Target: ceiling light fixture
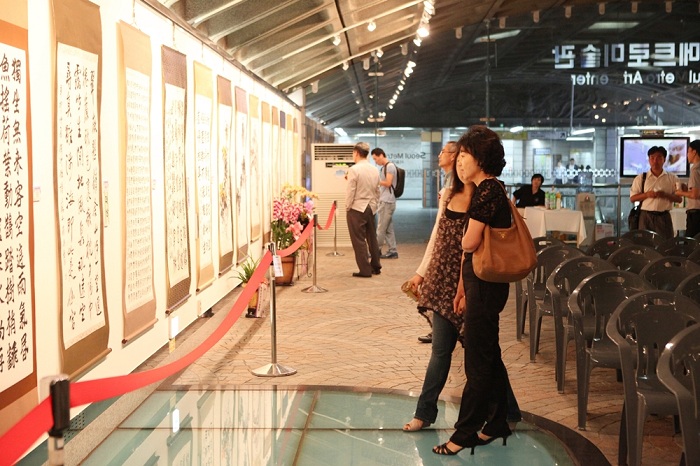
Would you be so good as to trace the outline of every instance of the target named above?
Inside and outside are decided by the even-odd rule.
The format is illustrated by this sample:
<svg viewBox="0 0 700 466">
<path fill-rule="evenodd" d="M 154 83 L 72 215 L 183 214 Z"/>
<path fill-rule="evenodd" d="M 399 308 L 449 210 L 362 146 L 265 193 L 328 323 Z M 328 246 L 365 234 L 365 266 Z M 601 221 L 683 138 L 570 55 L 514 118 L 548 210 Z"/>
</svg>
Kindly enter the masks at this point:
<svg viewBox="0 0 700 466">
<path fill-rule="evenodd" d="M 524 130 L 524 127 L 522 126 L 513 126 L 510 130 L 511 133 L 516 133 L 520 132 Z"/>
<path fill-rule="evenodd" d="M 401 49 L 401 53 L 404 57 L 405 56 L 408 54 L 408 44 L 406 43 L 402 43 L 400 47 Z"/>
<path fill-rule="evenodd" d="M 318 85 L 319 83 L 317 79 L 316 81 L 312 82 L 311 85 L 312 89 L 312 93 L 314 93 L 314 94 L 318 92 Z"/>
<path fill-rule="evenodd" d="M 572 12 L 572 6 L 570 5 L 566 5 L 565 8 L 565 17 L 568 18 L 566 19 L 571 18 Z"/>
<path fill-rule="evenodd" d="M 342 67 L 342 68 L 344 71 L 348 70 L 349 66 L 348 62 L 346 61 L 347 62 L 343 62 Z"/>
<path fill-rule="evenodd" d="M 632 1 L 631 4 L 631 12 L 636 14 L 638 11 L 638 2 L 636 1 Z"/>
<path fill-rule="evenodd" d="M 455 29 L 455 35 L 456 39 L 461 39 L 462 37 L 462 27 L 458 27 L 456 28 Z"/>
<path fill-rule="evenodd" d="M 367 25 L 367 27 L 368 31 L 373 32 L 376 28 L 376 24 L 374 21 L 370 21 Z"/>
<path fill-rule="evenodd" d="M 533 18 L 533 22 L 535 23 L 539 23 L 540 19 L 540 14 L 539 10 L 536 10 L 532 12 Z"/>
<path fill-rule="evenodd" d="M 500 29 L 504 29 L 506 26 L 506 17 L 504 16 L 499 18 L 499 27 Z"/>
<path fill-rule="evenodd" d="M 430 33 L 429 30 L 429 26 L 426 24 L 421 24 L 417 31 L 418 36 L 422 38 L 428 37 Z"/>
<path fill-rule="evenodd" d="M 365 70 L 369 70 L 370 64 L 370 59 L 369 57 L 365 57 L 363 60 L 363 69 Z"/>
<path fill-rule="evenodd" d="M 671 13 L 672 11 L 672 2 L 671 0 L 667 0 L 665 3 L 665 9 L 666 13 Z"/>
<path fill-rule="evenodd" d="M 432 1 L 426 0 L 423 2 L 424 6 L 424 11 L 431 15 L 431 16 L 435 14 L 435 8 Z"/>
<path fill-rule="evenodd" d="M 332 41 L 333 45 L 336 46 L 340 45 L 341 41 L 340 37 L 338 35 L 334 35 Z"/>
<path fill-rule="evenodd" d="M 604 2 L 602 2 L 598 4 L 598 11 L 600 15 L 604 15 L 606 10 L 606 6 Z"/>
<path fill-rule="evenodd" d="M 384 52 L 383 51 L 381 48 L 378 48 L 376 52 L 376 56 L 379 58 L 381 58 L 382 57 Z"/>
<path fill-rule="evenodd" d="M 420 47 L 422 42 L 421 38 L 417 36 L 413 40 L 414 44 L 418 47 Z"/>
</svg>

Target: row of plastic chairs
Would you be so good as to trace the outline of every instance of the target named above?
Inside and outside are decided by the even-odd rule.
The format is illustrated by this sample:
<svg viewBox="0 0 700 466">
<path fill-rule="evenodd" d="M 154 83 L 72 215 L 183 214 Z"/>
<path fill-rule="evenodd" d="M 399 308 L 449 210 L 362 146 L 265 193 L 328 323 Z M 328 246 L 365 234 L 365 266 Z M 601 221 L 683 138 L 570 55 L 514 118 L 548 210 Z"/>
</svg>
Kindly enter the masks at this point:
<svg viewBox="0 0 700 466">
<path fill-rule="evenodd" d="M 633 230 L 624 234 L 620 237 L 607 237 L 597 240 L 590 246 L 586 252 L 587 255 L 600 257 L 606 259 L 612 254 L 621 248 L 634 245 L 645 246 L 655 250 L 663 255 L 689 257 L 692 255 L 693 260 L 700 263 L 700 234 L 694 238 L 682 237 L 676 237 L 669 239 L 665 239 L 657 233 L 649 230 Z"/>
<path fill-rule="evenodd" d="M 525 306 L 529 307 L 531 361 L 535 359 L 539 343 L 541 320 L 544 315 L 554 315 L 556 365 L 555 376 L 559 391 L 563 393 L 568 343 L 573 339 L 576 345 L 578 402 L 578 423 L 580 429 L 585 429 L 590 376 L 593 367 L 611 367 L 620 371 L 625 367 L 612 339 L 607 337 L 606 330 L 610 317 L 617 307 L 630 302 L 630 296 L 640 291 L 672 293 L 673 289 L 693 294 L 693 299 L 700 297 L 700 266 L 682 257 L 664 257 L 660 255 L 637 274 L 629 271 L 616 269 L 615 264 L 597 257 L 585 256 L 582 251 L 550 238 L 536 238 L 535 243 L 538 250 L 538 266 L 527 280 L 527 294 L 522 291 L 522 283 L 517 295 L 521 300 L 518 304 L 518 330 L 521 336 L 524 325 Z M 632 413 L 629 408 L 624 411 L 625 420 L 620 427 L 630 434 L 625 436 L 621 429 L 621 448 L 629 443 L 631 464 L 638 464 L 635 459 L 641 454 L 641 447 L 627 437 L 641 438 L 637 430 L 640 424 L 628 418 L 632 415 L 640 416 L 640 411 L 636 407 Z M 679 300 L 700 308 L 691 300 L 681 296 Z M 668 291 L 658 291 L 653 288 L 661 288 Z M 685 288 L 678 282 L 684 282 Z"/>
</svg>

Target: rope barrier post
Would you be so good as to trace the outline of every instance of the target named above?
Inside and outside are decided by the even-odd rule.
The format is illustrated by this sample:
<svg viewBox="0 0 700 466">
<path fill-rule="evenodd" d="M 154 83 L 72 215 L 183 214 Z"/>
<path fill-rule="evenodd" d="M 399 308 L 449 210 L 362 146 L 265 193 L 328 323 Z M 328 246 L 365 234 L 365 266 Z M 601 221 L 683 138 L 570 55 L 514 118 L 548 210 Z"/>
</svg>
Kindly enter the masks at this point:
<svg viewBox="0 0 700 466">
<path fill-rule="evenodd" d="M 325 254 L 328 256 L 344 256 L 344 254 L 337 251 L 337 207 L 337 201 L 333 201 L 333 206 L 335 206 L 336 208 L 334 211 L 334 232 L 333 251 L 329 253 Z"/>
<path fill-rule="evenodd" d="M 317 214 L 314 214 L 313 246 L 313 285 L 303 289 L 300 291 L 307 293 L 321 293 L 329 291 L 324 288 L 317 286 L 317 240 L 316 235 L 318 224 L 318 218 Z"/>
<path fill-rule="evenodd" d="M 274 279 L 276 275 L 275 268 L 279 269 L 281 274 L 281 264 L 279 256 L 277 256 L 276 246 L 274 242 L 268 243 L 268 248 L 271 252 L 273 256 L 273 260 L 270 270 L 270 309 L 271 331 L 271 363 L 251 371 L 254 375 L 262 377 L 272 377 L 293 375 L 297 372 L 296 369 L 290 368 L 277 363 L 276 340 L 276 288 Z"/>
<path fill-rule="evenodd" d="M 68 375 L 63 374 L 44 379 L 45 383 L 49 383 L 49 392 L 51 399 L 51 410 L 53 418 L 53 426 L 48 432 L 48 464 L 53 466 L 56 465 L 64 465 L 65 461 L 65 452 L 64 448 L 65 442 L 64 435 L 64 431 L 68 429 L 70 425 L 70 392 Z"/>
</svg>

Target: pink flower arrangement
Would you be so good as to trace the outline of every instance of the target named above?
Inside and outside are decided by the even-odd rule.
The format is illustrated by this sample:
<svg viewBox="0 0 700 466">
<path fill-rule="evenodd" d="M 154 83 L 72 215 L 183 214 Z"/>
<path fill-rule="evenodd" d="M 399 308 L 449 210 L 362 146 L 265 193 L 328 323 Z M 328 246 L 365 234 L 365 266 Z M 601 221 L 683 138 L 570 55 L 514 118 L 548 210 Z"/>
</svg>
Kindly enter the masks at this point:
<svg viewBox="0 0 700 466">
<path fill-rule="evenodd" d="M 313 199 L 317 198 L 316 194 L 299 186 L 293 186 L 286 184 L 283 187 L 280 197 L 273 199 L 273 207 L 271 227 L 272 231 L 272 239 L 276 244 L 278 250 L 287 248 L 292 244 L 300 237 L 303 230 L 313 216 L 313 212 L 314 204 Z M 296 199 L 302 199 L 300 202 Z"/>
</svg>

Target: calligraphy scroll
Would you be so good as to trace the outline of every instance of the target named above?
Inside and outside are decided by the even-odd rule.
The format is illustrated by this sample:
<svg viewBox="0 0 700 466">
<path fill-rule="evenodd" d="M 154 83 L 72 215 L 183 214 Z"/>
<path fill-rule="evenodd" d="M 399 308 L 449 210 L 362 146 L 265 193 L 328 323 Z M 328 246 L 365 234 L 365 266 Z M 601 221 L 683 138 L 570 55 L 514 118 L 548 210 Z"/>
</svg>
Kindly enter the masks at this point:
<svg viewBox="0 0 700 466">
<path fill-rule="evenodd" d="M 287 159 L 288 146 L 287 141 L 287 121 L 285 111 L 280 111 L 280 138 L 279 142 L 280 146 L 279 151 L 279 164 L 278 166 L 281 172 L 281 177 L 280 182 L 282 185 L 288 182 L 289 165 Z"/>
<path fill-rule="evenodd" d="M 277 107 L 272 106 L 271 110 L 272 122 L 272 140 L 271 144 L 272 156 L 272 174 L 271 178 L 272 184 L 272 190 L 273 196 L 281 192 L 280 172 L 281 168 L 280 161 L 280 152 L 281 148 L 280 139 L 280 113 Z"/>
<path fill-rule="evenodd" d="M 271 224 L 272 200 L 271 193 L 271 173 L 274 167 L 272 163 L 271 142 L 272 133 L 270 107 L 268 103 L 262 101 L 261 108 L 262 129 L 261 138 L 261 152 L 260 156 L 262 189 L 262 204 L 263 208 L 262 212 L 263 238 L 263 242 L 270 242 Z"/>
<path fill-rule="evenodd" d="M 188 217 L 186 183 L 185 134 L 186 100 L 187 73 L 185 55 L 162 45 L 163 93 L 163 135 L 165 214 L 166 258 L 167 263 L 166 274 L 168 293 L 166 308 L 167 312 L 171 312 L 187 300 L 191 283 Z"/>
<path fill-rule="evenodd" d="M 287 145 L 287 151 L 285 161 L 287 179 L 286 182 L 290 182 L 290 178 L 291 176 L 295 185 L 300 178 L 295 178 L 296 168 L 294 163 L 296 150 L 295 152 L 294 148 L 292 115 L 286 112 L 286 125 L 287 137 L 286 141 Z"/>
<path fill-rule="evenodd" d="M 235 141 L 236 147 L 236 162 L 235 205 L 234 217 L 236 221 L 237 260 L 239 264 L 244 261 L 248 255 L 249 233 L 248 222 L 249 218 L 248 213 L 249 208 L 247 170 L 249 150 L 248 129 L 248 104 L 247 95 L 244 89 L 236 87 L 235 92 L 236 118 L 235 124 L 236 126 Z"/>
<path fill-rule="evenodd" d="M 262 204 L 261 185 L 260 162 L 261 126 L 259 100 L 256 96 L 249 95 L 249 116 L 250 154 L 249 163 L 250 171 L 248 176 L 250 187 L 250 213 L 251 241 L 255 241 L 259 239 L 261 235 L 261 224 Z"/>
<path fill-rule="evenodd" d="M 293 117 L 292 122 L 292 130 L 293 134 L 292 139 L 292 147 L 294 170 L 294 179 L 298 180 L 302 179 L 301 171 L 302 163 L 301 156 L 302 158 L 302 153 L 300 143 L 300 135 L 298 121 L 298 117 Z"/>
<path fill-rule="evenodd" d="M 108 353 L 109 325 L 104 284 L 103 235 L 99 119 L 99 106 L 101 90 L 101 22 L 99 9 L 95 4 L 82 0 L 54 1 L 56 40 L 56 106 L 54 118 L 56 122 L 55 153 L 55 199 L 58 224 L 60 281 L 60 336 L 62 371 L 73 378 L 83 372 Z"/>
<path fill-rule="evenodd" d="M 32 189 L 31 136 L 28 61 L 27 7 L 25 2 L 12 3 L 0 0 L 0 70 L 0 173 L 0 184 L 3 188 L 0 215 L 0 436 L 34 406 L 37 398 L 36 353 L 34 299 L 34 270 Z M 14 23 L 2 21 L 6 19 Z"/>
<path fill-rule="evenodd" d="M 218 76 L 217 80 L 218 108 L 218 178 L 219 212 L 219 275 L 223 274 L 232 266 L 233 260 L 234 231 L 233 227 L 231 185 L 231 134 L 233 117 L 231 83 L 228 79 Z"/>
<path fill-rule="evenodd" d="M 151 75 L 151 46 L 149 37 L 126 23 L 119 23 L 120 88 L 120 164 L 123 168 L 121 180 L 122 210 L 123 315 L 124 325 L 122 342 L 125 343 L 154 325 L 156 321 L 156 305 L 153 270 L 153 245 L 151 184 L 150 131 Z"/>
<path fill-rule="evenodd" d="M 194 91 L 195 163 L 196 172 L 195 181 L 196 214 L 197 224 L 197 238 L 196 242 L 197 252 L 197 290 L 199 291 L 210 285 L 214 279 L 213 252 L 213 235 L 212 188 L 213 184 L 212 169 L 211 139 L 213 94 L 211 70 L 202 64 L 194 62 Z"/>
</svg>

